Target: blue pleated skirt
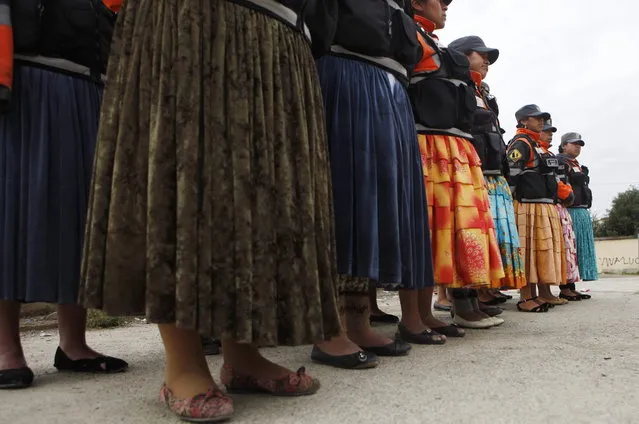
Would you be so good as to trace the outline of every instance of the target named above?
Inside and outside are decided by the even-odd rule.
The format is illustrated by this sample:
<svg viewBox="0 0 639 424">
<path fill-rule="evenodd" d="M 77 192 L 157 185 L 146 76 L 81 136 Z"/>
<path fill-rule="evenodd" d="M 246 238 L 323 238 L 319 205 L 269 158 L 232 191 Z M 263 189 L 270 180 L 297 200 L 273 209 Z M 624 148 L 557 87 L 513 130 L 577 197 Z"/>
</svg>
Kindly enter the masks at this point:
<svg viewBox="0 0 639 424">
<path fill-rule="evenodd" d="M 573 223 L 573 228 L 576 238 L 577 252 L 579 272 L 582 281 L 591 281 L 598 280 L 598 274 L 597 259 L 595 251 L 595 247 L 592 220 L 589 211 L 583 208 L 569 208 L 568 210 L 571 216 Z"/>
<path fill-rule="evenodd" d="M 401 288 L 412 289 L 423 288 L 434 284 L 423 174 L 412 111 L 406 91 L 394 76 L 375 66 L 359 61 L 327 55 L 317 62 L 325 103 L 334 197 L 338 272 L 343 275 L 374 280 L 381 287 L 389 289 Z"/>
<path fill-rule="evenodd" d="M 18 64 L 15 69 L 12 109 L 8 115 L 0 115 L 0 299 L 29 302 L 73 303 L 77 302 L 83 234 L 101 99 L 101 87 L 87 80 L 36 67 Z"/>
</svg>

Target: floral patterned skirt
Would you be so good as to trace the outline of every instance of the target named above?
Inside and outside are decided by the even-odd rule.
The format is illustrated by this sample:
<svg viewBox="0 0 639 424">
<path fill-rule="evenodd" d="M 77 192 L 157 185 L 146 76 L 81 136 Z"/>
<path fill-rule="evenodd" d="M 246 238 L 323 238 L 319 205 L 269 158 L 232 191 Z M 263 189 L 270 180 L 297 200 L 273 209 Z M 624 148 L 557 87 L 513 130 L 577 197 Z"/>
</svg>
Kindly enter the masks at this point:
<svg viewBox="0 0 639 424">
<path fill-rule="evenodd" d="M 574 283 L 580 281 L 575 232 L 574 232 L 572 219 L 566 207 L 560 204 L 556 205 L 561 222 L 566 252 L 566 275 L 567 283 Z"/>
<path fill-rule="evenodd" d="M 500 250 L 505 276 L 494 288 L 502 288 L 518 289 L 526 285 L 525 271 L 524 266 L 524 256 L 521 247 L 514 210 L 513 199 L 508 183 L 505 177 L 501 176 L 485 176 L 492 216 L 495 224 L 495 229 Z"/>
<path fill-rule="evenodd" d="M 419 145 L 421 150 L 431 233 L 435 282 L 453 288 L 491 286 L 498 285 L 505 276 L 485 182 L 479 158 L 471 142 L 463 138 L 444 135 L 418 134 Z"/>
<path fill-rule="evenodd" d="M 256 345 L 309 344 L 338 333 L 340 329 L 336 298 L 337 286 L 330 170 L 321 91 L 315 63 L 306 37 L 277 19 L 227 1 L 142 0 L 125 2 L 118 19 L 103 106 L 88 219 L 82 276 L 81 299 L 85 306 L 100 308 L 113 315 L 142 314 L 154 323 L 169 323 L 216 337 L 226 337 Z"/>
</svg>

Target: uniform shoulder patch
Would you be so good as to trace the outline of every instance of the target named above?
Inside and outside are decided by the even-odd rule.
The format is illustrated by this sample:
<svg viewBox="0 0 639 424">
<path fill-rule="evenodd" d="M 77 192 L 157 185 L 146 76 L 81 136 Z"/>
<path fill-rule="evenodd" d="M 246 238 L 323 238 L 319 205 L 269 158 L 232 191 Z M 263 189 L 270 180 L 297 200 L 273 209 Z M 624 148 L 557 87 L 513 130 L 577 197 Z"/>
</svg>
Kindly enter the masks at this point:
<svg viewBox="0 0 639 424">
<path fill-rule="evenodd" d="M 508 157 L 514 162 L 517 162 L 522 159 L 523 155 L 521 153 L 518 149 L 513 149 L 510 153 Z"/>
</svg>

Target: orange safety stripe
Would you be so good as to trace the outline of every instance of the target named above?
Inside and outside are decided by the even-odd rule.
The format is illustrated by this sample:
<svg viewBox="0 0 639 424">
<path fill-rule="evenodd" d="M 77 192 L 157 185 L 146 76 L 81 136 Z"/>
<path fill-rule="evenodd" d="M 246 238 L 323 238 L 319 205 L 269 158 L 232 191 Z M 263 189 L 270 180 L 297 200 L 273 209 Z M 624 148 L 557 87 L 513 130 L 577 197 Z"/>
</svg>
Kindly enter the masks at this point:
<svg viewBox="0 0 639 424">
<path fill-rule="evenodd" d="M 429 45 L 422 34 L 418 30 L 417 34 L 418 40 L 421 46 L 423 51 L 422 58 L 415 68 L 414 73 L 424 72 L 433 72 L 439 70 L 440 66 L 438 59 L 436 55 L 436 51 Z"/>
<path fill-rule="evenodd" d="M 0 85 L 10 88 L 12 87 L 13 77 L 13 57 L 14 51 L 13 34 L 11 24 L 11 18 L 10 5 L 8 0 L 0 0 Z"/>
<path fill-rule="evenodd" d="M 106 7 L 113 11 L 113 12 L 117 13 L 120 11 L 122 4 L 123 0 L 102 0 Z"/>
</svg>

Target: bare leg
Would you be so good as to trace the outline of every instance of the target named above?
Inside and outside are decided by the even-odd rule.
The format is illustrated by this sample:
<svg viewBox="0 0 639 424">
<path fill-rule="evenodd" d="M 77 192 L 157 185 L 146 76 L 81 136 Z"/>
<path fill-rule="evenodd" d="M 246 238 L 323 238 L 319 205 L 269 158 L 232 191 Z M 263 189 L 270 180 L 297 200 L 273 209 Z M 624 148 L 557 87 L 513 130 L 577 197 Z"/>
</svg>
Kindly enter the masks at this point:
<svg viewBox="0 0 639 424">
<path fill-rule="evenodd" d="M 527 311 L 530 311 L 540 305 L 531 298 L 536 297 L 536 284 L 528 284 L 520 289 L 520 301 L 523 301 L 524 303 L 519 304 L 519 307 Z"/>
<path fill-rule="evenodd" d="M 431 328 L 423 322 L 420 313 L 420 291 L 414 290 L 400 290 L 399 292 L 402 311 L 402 316 L 401 323 L 410 333 L 419 334 Z M 446 337 L 442 335 L 431 335 L 432 339 L 438 341 L 445 341 Z"/>
<path fill-rule="evenodd" d="M 251 344 L 239 343 L 235 340 L 226 338 L 222 340 L 222 350 L 225 365 L 230 365 L 237 375 L 250 376 L 257 379 L 276 380 L 285 378 L 293 372 L 286 368 L 276 364 L 263 357 L 257 348 Z"/>
<path fill-rule="evenodd" d="M 555 301 L 559 301 L 559 298 L 558 298 L 553 295 L 549 284 L 540 284 L 538 285 L 539 291 L 539 296 L 541 300 L 548 302 Z"/>
<path fill-rule="evenodd" d="M 380 309 L 377 300 L 377 288 L 375 284 L 370 284 L 369 289 L 369 296 L 370 312 L 371 316 L 384 316 L 389 315 Z"/>
<path fill-rule="evenodd" d="M 187 399 L 206 392 L 211 388 L 217 387 L 207 365 L 202 348 L 200 336 L 196 331 L 177 328 L 175 325 L 159 325 L 159 330 L 164 344 L 166 361 L 165 376 L 165 383 L 178 399 Z"/>
<path fill-rule="evenodd" d="M 23 350 L 21 345 L 19 329 L 19 320 L 21 305 L 17 302 L 0 300 L 0 370 L 15 369 L 24 367 L 27 365 Z"/>
<path fill-rule="evenodd" d="M 353 354 L 361 351 L 359 346 L 349 339 L 346 329 L 346 302 L 345 295 L 339 295 L 340 307 L 340 319 L 342 327 L 341 334 L 329 340 L 318 343 L 316 345 L 321 351 L 332 356 L 341 356 Z"/>
<path fill-rule="evenodd" d="M 60 341 L 60 347 L 69 358 L 73 360 L 94 358 L 101 355 L 87 346 L 86 339 L 86 309 L 76 304 L 60 304 L 58 307 L 58 322 Z"/>
<path fill-rule="evenodd" d="M 448 325 L 434 317 L 433 312 L 432 306 L 432 302 L 434 291 L 434 287 L 428 287 L 418 291 L 418 304 L 420 317 L 422 322 L 428 327 L 434 329 L 444 327 Z M 446 291 L 441 285 L 439 290 Z"/>
<path fill-rule="evenodd" d="M 371 347 L 384 346 L 392 343 L 392 340 L 372 330 L 370 323 L 370 313 L 369 298 L 364 295 L 346 295 L 346 324 L 349 339 L 360 346 Z"/>
<path fill-rule="evenodd" d="M 449 296 L 447 294 L 447 290 L 445 285 L 438 285 L 438 298 L 437 302 L 441 305 L 448 306 L 452 306 L 452 302 L 449 300 Z"/>
</svg>

